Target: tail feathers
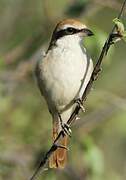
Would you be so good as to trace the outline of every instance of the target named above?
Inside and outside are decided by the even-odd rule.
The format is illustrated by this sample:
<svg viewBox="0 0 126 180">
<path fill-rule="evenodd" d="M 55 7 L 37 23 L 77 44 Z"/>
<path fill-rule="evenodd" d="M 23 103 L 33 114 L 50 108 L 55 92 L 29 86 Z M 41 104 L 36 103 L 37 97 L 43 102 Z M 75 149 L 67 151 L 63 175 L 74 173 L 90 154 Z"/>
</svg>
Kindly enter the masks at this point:
<svg viewBox="0 0 126 180">
<path fill-rule="evenodd" d="M 49 160 L 49 167 L 52 168 L 60 168 L 60 169 L 65 167 L 65 166 L 67 159 L 67 150 L 63 148 L 58 148 L 51 156 Z M 59 132 L 59 127 L 58 123 L 54 122 L 53 125 L 53 141 L 55 140 Z M 60 140 L 59 145 L 67 147 L 68 139 L 68 137 L 66 136 L 64 137 Z"/>
</svg>

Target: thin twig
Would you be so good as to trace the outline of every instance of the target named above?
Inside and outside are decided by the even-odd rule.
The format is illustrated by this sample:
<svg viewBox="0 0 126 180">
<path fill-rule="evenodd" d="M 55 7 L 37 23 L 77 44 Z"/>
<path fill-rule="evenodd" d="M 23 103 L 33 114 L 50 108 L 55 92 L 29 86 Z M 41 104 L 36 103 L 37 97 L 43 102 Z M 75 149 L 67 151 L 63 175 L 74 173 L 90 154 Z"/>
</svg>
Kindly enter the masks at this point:
<svg viewBox="0 0 126 180">
<path fill-rule="evenodd" d="M 106 56 L 109 49 L 112 44 L 111 45 L 112 37 L 113 33 L 116 27 L 114 24 L 114 27 L 113 27 L 111 32 L 110 32 L 108 37 L 103 47 L 97 62 L 95 66 L 92 74 L 88 84 L 87 85 L 84 92 L 82 96 L 82 100 L 83 102 L 86 101 L 86 98 L 90 91 L 92 87 L 93 83 L 96 79 L 98 75 L 98 74 L 101 70 L 101 66 L 104 56 Z M 80 106 L 76 106 L 76 107 L 70 118 L 67 122 L 69 124 L 71 124 L 76 115 L 78 114 L 81 108 Z M 122 15 L 126 2 L 126 0 L 124 0 L 124 1 L 118 16 L 118 19 L 120 19 Z"/>
<path fill-rule="evenodd" d="M 104 57 L 106 56 L 109 49 L 112 44 L 111 42 L 112 42 L 113 37 L 113 33 L 115 30 L 116 26 L 114 24 L 114 26 L 111 32 L 110 32 L 108 37 L 103 47 L 97 62 L 92 73 L 89 83 L 88 83 L 84 92 L 82 96 L 82 102 L 85 102 L 88 94 L 89 94 L 90 91 L 95 80 L 96 80 L 98 76 L 100 71 L 101 71 L 101 65 Z M 47 162 L 49 158 L 56 149 L 59 148 L 57 144 L 58 144 L 58 142 L 62 137 L 64 134 L 65 133 L 61 130 L 56 139 L 49 150 L 47 152 L 43 158 L 42 159 L 39 165 L 36 169 L 34 173 L 30 179 L 30 180 L 34 180 L 39 172 L 43 169 Z M 80 105 L 77 105 L 74 111 L 71 116 L 68 120 L 67 123 L 68 125 L 72 125 L 72 124 L 74 120 L 78 114 L 81 108 Z M 121 9 L 118 16 L 118 19 L 120 19 L 123 13 L 126 2 L 126 0 L 124 0 L 124 1 L 122 5 Z"/>
</svg>

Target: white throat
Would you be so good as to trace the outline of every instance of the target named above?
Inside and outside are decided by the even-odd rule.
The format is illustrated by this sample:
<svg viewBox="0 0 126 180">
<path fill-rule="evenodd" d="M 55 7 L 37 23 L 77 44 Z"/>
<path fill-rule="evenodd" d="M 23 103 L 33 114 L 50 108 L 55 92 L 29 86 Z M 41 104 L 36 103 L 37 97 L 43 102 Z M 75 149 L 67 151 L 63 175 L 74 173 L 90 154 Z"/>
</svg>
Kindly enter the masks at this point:
<svg viewBox="0 0 126 180">
<path fill-rule="evenodd" d="M 59 47 L 65 49 L 63 48 L 67 49 L 66 48 L 74 50 L 74 49 L 78 49 L 78 48 L 82 47 L 82 38 L 77 35 L 68 35 L 70 36 L 65 36 L 57 40 L 56 45 Z"/>
</svg>

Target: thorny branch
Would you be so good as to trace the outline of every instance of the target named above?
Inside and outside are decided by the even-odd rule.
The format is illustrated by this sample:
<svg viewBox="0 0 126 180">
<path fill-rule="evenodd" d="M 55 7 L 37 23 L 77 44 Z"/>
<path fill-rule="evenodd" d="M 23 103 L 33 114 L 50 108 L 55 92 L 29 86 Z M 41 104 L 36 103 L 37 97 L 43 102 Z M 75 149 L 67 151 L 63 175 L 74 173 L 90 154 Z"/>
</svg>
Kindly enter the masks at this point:
<svg viewBox="0 0 126 180">
<path fill-rule="evenodd" d="M 81 102 L 82 100 L 83 104 L 86 100 L 87 96 L 89 93 L 95 80 L 96 80 L 98 76 L 100 71 L 101 71 L 101 66 L 103 59 L 107 54 L 109 49 L 112 44 L 114 36 L 115 37 L 120 37 L 120 35 L 116 33 L 116 34 L 114 33 L 116 26 L 115 24 L 112 30 L 109 34 L 107 39 L 103 47 L 99 57 L 93 71 L 90 79 L 82 96 Z M 56 149 L 59 148 L 58 143 L 62 136 L 66 136 L 66 134 L 64 134 L 63 130 L 61 130 L 57 137 L 50 148 L 42 159 L 39 165 L 36 169 L 34 173 L 30 179 L 30 180 L 34 180 L 40 171 L 46 164 L 49 158 Z M 68 120 L 67 123 L 70 127 L 71 126 L 77 116 L 80 111 L 81 108 L 79 104 L 77 104 L 76 107 L 71 116 Z M 126 4 L 126 0 L 124 0 L 123 4 L 122 5 L 121 9 L 118 16 L 118 19 L 120 19 L 122 15 Z"/>
</svg>

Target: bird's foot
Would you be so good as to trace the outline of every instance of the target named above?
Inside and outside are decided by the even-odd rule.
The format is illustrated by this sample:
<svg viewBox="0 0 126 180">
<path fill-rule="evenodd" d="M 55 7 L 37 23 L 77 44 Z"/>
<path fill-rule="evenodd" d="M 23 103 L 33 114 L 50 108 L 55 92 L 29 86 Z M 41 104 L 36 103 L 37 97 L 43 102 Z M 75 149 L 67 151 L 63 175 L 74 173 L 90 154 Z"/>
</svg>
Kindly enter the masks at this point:
<svg viewBox="0 0 126 180">
<path fill-rule="evenodd" d="M 83 112 L 85 112 L 85 108 L 81 99 L 79 98 L 75 100 L 75 104 L 76 102 L 80 107 Z"/>
<path fill-rule="evenodd" d="M 72 133 L 70 126 L 66 123 L 63 123 L 61 115 L 59 114 L 60 123 L 62 130 L 64 134 L 64 135 L 68 135 L 70 138 Z"/>
<path fill-rule="evenodd" d="M 63 125 L 61 126 L 64 133 L 64 134 L 69 136 L 70 137 L 71 137 L 72 131 L 70 127 L 66 122 L 65 124 L 61 124 Z"/>
</svg>

